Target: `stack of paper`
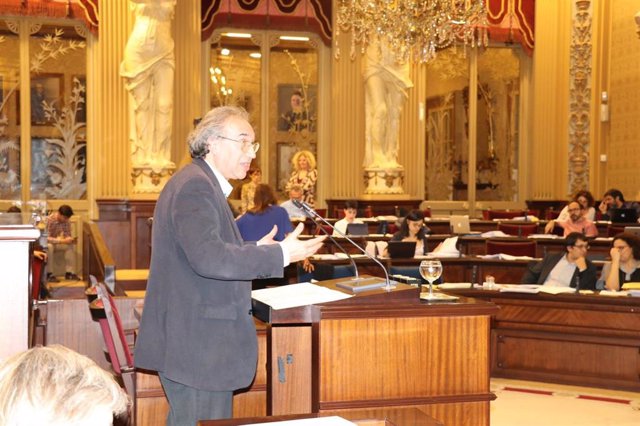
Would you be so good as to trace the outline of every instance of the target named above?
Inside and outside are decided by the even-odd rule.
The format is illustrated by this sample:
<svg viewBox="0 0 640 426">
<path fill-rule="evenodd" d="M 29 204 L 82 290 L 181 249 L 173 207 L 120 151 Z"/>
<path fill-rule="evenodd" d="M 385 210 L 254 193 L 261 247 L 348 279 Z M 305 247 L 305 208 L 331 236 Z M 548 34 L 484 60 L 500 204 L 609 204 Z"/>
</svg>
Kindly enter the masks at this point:
<svg viewBox="0 0 640 426">
<path fill-rule="evenodd" d="M 626 291 L 619 291 L 605 290 L 601 290 L 599 293 L 599 295 L 604 296 L 609 296 L 616 297 L 627 296 L 630 294 Z"/>
<path fill-rule="evenodd" d="M 509 235 L 499 230 L 496 230 L 492 231 L 488 231 L 481 234 L 482 237 L 486 238 L 505 237 L 511 237 L 511 235 Z"/>
<path fill-rule="evenodd" d="M 432 251 L 428 255 L 429 258 L 437 258 L 456 257 L 460 257 L 460 253 L 456 246 L 457 245 L 458 237 L 448 237 L 441 243 Z"/>
<path fill-rule="evenodd" d="M 544 293 L 552 294 L 571 293 L 575 293 L 577 289 L 570 287 L 546 286 L 543 285 L 543 286 L 538 287 L 539 292 Z"/>
<path fill-rule="evenodd" d="M 553 234 L 531 234 L 527 236 L 529 237 L 527 238 L 536 239 L 551 239 L 564 238 L 560 236 Z"/>
<path fill-rule="evenodd" d="M 529 256 L 515 256 L 504 253 L 499 253 L 499 254 L 477 255 L 478 258 L 487 259 L 513 260 L 532 260 L 535 259 Z"/>
<path fill-rule="evenodd" d="M 345 299 L 351 297 L 351 295 L 324 287 L 309 283 L 301 283 L 297 284 L 292 284 L 284 286 L 262 289 L 252 291 L 252 298 L 265 304 L 276 310 L 328 302 Z"/>
<path fill-rule="evenodd" d="M 519 284 L 500 284 L 500 292 L 505 292 L 528 293 L 534 293 L 534 294 L 539 292 L 539 285 Z"/>
<path fill-rule="evenodd" d="M 640 283 L 638 282 L 627 282 L 622 285 L 622 289 L 625 290 L 640 290 Z"/>
</svg>

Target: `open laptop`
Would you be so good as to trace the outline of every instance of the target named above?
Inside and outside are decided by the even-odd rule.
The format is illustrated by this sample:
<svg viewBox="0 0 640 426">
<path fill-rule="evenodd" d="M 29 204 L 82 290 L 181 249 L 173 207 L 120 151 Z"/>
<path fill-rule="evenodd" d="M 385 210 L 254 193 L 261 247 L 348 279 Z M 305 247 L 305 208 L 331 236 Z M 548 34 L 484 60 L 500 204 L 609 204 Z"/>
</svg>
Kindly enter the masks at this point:
<svg viewBox="0 0 640 426">
<path fill-rule="evenodd" d="M 368 235 L 368 224 L 364 223 L 349 223 L 351 224 L 347 224 L 346 233 L 347 235 L 360 236 Z"/>
<path fill-rule="evenodd" d="M 452 234 L 467 234 L 471 233 L 470 227 L 469 216 L 467 215 L 450 215 L 450 228 Z"/>
<path fill-rule="evenodd" d="M 610 219 L 612 223 L 633 223 L 637 222 L 638 218 L 638 214 L 636 210 L 632 208 L 619 208 L 612 211 Z"/>
<path fill-rule="evenodd" d="M 414 241 L 389 241 L 388 244 L 387 249 L 389 257 L 393 259 L 400 258 L 412 258 L 415 256 L 416 242 Z"/>
</svg>

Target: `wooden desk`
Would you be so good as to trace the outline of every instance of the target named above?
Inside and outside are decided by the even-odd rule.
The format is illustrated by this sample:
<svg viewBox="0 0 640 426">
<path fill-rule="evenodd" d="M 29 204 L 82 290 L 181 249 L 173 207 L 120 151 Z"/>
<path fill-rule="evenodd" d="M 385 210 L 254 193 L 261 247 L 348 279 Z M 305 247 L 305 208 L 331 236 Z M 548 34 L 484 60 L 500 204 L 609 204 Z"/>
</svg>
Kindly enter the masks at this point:
<svg viewBox="0 0 640 426">
<path fill-rule="evenodd" d="M 399 285 L 396 291 L 373 290 L 342 301 L 271 312 L 271 320 L 267 328 L 267 377 L 268 413 L 272 415 L 295 414 L 376 407 L 415 407 L 447 424 L 464 425 L 489 425 L 489 403 L 494 397 L 489 388 L 489 318 L 495 311 L 494 304 L 463 298 L 457 304 L 428 304 L 420 302 L 417 288 Z M 336 279 L 322 284 L 335 289 Z M 260 315 L 260 307 L 256 306 L 256 315 Z"/>
<path fill-rule="evenodd" d="M 640 391 L 640 298 L 566 294 L 557 295 L 504 293 L 494 291 L 470 290 L 447 290 L 453 294 L 493 302 L 501 308 L 492 320 L 491 339 L 492 343 L 491 370 L 492 377 L 501 377 L 636 391 Z"/>
<path fill-rule="evenodd" d="M 379 409 L 334 411 L 334 412 L 329 411 L 322 413 L 313 413 L 297 415 L 257 417 L 249 418 L 199 421 L 197 426 L 236 426 L 257 423 L 266 423 L 299 419 L 318 418 L 333 416 L 339 416 L 360 425 L 367 426 L 440 426 L 444 424 L 414 408 L 393 409 L 391 408 L 381 408 Z"/>
</svg>

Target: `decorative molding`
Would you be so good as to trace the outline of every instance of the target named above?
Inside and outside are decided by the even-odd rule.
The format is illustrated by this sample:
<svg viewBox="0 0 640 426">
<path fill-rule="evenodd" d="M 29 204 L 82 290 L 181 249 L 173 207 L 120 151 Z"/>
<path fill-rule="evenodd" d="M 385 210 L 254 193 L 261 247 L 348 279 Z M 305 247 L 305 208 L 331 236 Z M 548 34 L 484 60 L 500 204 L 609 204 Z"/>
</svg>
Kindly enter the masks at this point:
<svg viewBox="0 0 640 426">
<path fill-rule="evenodd" d="M 29 34 L 32 35 L 33 35 L 39 32 L 42 26 L 42 23 L 34 22 L 36 23 L 31 23 L 29 27 Z"/>
<path fill-rule="evenodd" d="M 7 19 L 5 22 L 9 30 L 16 35 L 19 34 L 19 23 L 17 20 L 13 20 Z"/>
<path fill-rule="evenodd" d="M 591 0 L 576 0 L 572 29 L 570 51 L 569 111 L 568 180 L 568 187 L 569 193 L 574 193 L 578 190 L 588 188 L 589 176 L 590 111 L 592 62 L 592 23 Z"/>
<path fill-rule="evenodd" d="M 634 17 L 636 25 L 637 25 L 637 32 L 639 39 L 640 37 L 640 11 L 638 11 Z"/>
<path fill-rule="evenodd" d="M 76 24 L 74 27 L 75 32 L 81 37 L 85 39 L 88 37 L 89 33 L 89 32 L 88 28 L 84 25 L 80 24 Z"/>
</svg>

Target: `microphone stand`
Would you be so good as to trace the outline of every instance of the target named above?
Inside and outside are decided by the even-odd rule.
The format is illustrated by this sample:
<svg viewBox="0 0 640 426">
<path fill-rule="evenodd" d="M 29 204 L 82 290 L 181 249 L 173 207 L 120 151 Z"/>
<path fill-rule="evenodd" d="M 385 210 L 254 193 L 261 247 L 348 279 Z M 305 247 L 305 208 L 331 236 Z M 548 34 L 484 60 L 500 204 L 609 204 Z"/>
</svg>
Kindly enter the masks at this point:
<svg viewBox="0 0 640 426">
<path fill-rule="evenodd" d="M 383 271 L 385 275 L 385 282 L 383 283 L 386 291 L 390 291 L 393 287 L 389 278 L 388 272 L 384 266 L 379 260 L 372 256 L 345 234 L 330 223 L 320 215 L 310 206 L 306 203 L 298 200 L 292 200 L 293 204 L 300 209 L 304 210 L 308 217 L 312 219 L 317 224 L 317 219 L 328 226 L 342 237 L 343 237 L 355 247 L 359 250 L 368 258 L 378 265 Z M 331 235 L 330 239 L 336 243 L 349 258 L 354 266 L 356 276 L 353 280 L 359 281 L 362 280 L 358 275 L 357 268 L 353 259 L 335 240 Z M 321 225 L 323 231 L 326 235 L 330 235 L 323 229 Z"/>
</svg>

